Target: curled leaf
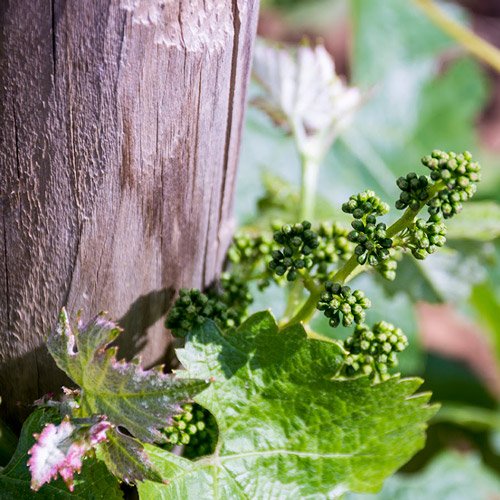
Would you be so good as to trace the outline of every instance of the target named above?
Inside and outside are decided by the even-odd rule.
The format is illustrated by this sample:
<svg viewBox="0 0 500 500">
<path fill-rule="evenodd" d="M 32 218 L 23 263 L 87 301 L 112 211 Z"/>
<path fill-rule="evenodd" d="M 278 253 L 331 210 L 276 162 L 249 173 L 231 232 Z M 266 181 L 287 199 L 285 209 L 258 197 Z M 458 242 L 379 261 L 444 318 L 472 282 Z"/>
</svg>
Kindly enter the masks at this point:
<svg viewBox="0 0 500 500">
<path fill-rule="evenodd" d="M 129 362 L 116 360 L 116 348 L 108 346 L 122 331 L 115 323 L 106 319 L 102 312 L 86 324 L 80 324 L 74 329 L 70 323 L 67 312 L 63 309 L 60 315 L 58 325 L 48 340 L 47 346 L 58 366 L 81 388 L 80 409 L 83 415 L 106 415 L 114 425 L 123 427 L 138 439 L 148 442 L 162 442 L 167 439 L 159 430 L 167 425 L 171 416 L 179 412 L 182 404 L 192 399 L 194 395 L 207 387 L 208 381 L 193 379 L 182 379 L 173 375 L 162 373 L 161 367 L 145 371 L 136 360 Z"/>
</svg>

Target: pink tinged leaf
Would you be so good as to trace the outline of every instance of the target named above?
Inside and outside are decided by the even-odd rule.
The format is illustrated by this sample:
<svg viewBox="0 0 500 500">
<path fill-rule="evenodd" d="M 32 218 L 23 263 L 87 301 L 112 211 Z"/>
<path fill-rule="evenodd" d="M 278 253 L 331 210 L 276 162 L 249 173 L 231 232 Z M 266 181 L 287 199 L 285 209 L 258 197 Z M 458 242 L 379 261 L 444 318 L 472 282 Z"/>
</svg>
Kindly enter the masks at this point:
<svg viewBox="0 0 500 500">
<path fill-rule="evenodd" d="M 113 426 L 106 420 L 102 420 L 92 426 L 89 430 L 89 442 L 92 447 L 94 447 L 98 444 L 105 441 L 107 438 L 107 431 Z"/>
<path fill-rule="evenodd" d="M 107 439 L 106 433 L 112 427 L 110 423 L 103 420 L 82 432 L 76 432 L 79 430 L 66 418 L 58 425 L 48 424 L 39 435 L 35 435 L 36 443 L 28 452 L 31 456 L 27 463 L 32 476 L 31 488 L 36 491 L 44 484 L 56 479 L 58 474 L 62 477 L 71 492 L 73 490 L 73 477 L 75 472 L 80 472 L 82 465 L 82 460 L 87 453 L 98 444 Z"/>
</svg>

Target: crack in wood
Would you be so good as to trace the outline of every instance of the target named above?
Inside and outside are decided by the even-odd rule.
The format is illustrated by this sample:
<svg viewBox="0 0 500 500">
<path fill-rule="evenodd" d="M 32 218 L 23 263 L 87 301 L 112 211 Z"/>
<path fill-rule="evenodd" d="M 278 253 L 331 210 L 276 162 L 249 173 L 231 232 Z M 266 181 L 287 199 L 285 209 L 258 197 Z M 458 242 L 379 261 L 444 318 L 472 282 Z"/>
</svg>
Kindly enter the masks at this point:
<svg viewBox="0 0 500 500">
<path fill-rule="evenodd" d="M 232 53 L 230 83 L 228 99 L 228 110 L 226 134 L 223 167 L 223 175 L 221 184 L 220 199 L 218 218 L 218 225 L 219 231 L 217 236 L 218 240 L 218 247 L 222 246 L 225 242 L 221 242 L 220 235 L 221 223 L 224 217 L 224 201 L 226 194 L 226 182 L 228 169 L 234 167 L 229 165 L 229 157 L 232 140 L 233 128 L 233 114 L 234 112 L 232 104 L 234 101 L 236 80 L 238 71 L 238 61 L 240 34 L 241 25 L 240 14 L 238 4 L 238 0 L 232 0 L 233 29 L 234 31 Z"/>
<path fill-rule="evenodd" d="M 55 4 L 56 0 L 50 0 L 50 5 L 51 27 L 52 54 L 54 86 L 56 86 L 56 77 L 57 71 L 56 73 L 57 65 L 57 46 L 56 21 Z"/>
</svg>

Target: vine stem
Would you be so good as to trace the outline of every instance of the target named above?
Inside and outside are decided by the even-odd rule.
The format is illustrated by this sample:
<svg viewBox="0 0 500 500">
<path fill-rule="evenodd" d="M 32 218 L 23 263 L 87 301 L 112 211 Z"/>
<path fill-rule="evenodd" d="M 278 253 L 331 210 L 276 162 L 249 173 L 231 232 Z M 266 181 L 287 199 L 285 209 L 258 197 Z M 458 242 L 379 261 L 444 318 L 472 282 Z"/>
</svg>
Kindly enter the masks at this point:
<svg viewBox="0 0 500 500">
<path fill-rule="evenodd" d="M 300 220 L 314 220 L 315 198 L 320 162 L 303 152 L 299 149 L 301 168 L 300 215 Z M 285 313 L 285 317 L 289 317 L 303 298 L 303 288 L 298 280 L 293 285 L 288 296 Z M 297 147 L 299 147 L 297 138 L 296 137 Z"/>
<path fill-rule="evenodd" d="M 320 162 L 304 154 L 301 154 L 301 199 L 300 216 L 301 220 L 313 220 L 315 208 L 315 196 Z"/>
<path fill-rule="evenodd" d="M 317 304 L 323 290 L 323 288 L 319 285 L 314 284 L 314 286 L 309 283 L 306 288 L 310 291 L 310 295 L 306 301 L 296 314 L 284 326 L 284 328 L 309 320 L 316 310 Z M 332 280 L 339 283 L 344 283 L 355 268 L 359 265 L 355 254 L 334 274 Z"/>
<path fill-rule="evenodd" d="M 421 202 L 417 210 L 408 207 L 400 218 L 393 223 L 387 230 L 387 237 L 391 238 L 400 233 L 410 226 L 422 208 L 441 190 L 445 187 L 443 181 L 438 181 L 429 189 L 429 193 L 426 199 Z M 316 307 L 322 293 L 323 287 L 314 283 L 309 277 L 305 283 L 306 287 L 310 294 L 307 300 L 294 316 L 284 325 L 284 328 L 302 322 L 308 321 L 316 311 Z M 331 281 L 337 283 L 344 284 L 356 268 L 360 265 L 357 260 L 357 257 L 354 253 L 347 262 L 332 276 Z"/>
<path fill-rule="evenodd" d="M 476 57 L 492 67 L 500 73 L 500 50 L 475 34 L 470 30 L 455 21 L 451 19 L 437 6 L 433 0 L 414 0 L 414 2 L 427 16 L 432 21 L 467 50 Z"/>
</svg>

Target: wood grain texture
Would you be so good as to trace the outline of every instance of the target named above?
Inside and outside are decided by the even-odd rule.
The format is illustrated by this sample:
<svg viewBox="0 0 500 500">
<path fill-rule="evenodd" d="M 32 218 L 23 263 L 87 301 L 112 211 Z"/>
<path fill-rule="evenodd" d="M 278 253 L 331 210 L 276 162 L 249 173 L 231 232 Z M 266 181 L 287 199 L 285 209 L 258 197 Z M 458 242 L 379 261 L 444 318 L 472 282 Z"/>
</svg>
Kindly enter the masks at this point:
<svg viewBox="0 0 500 500">
<path fill-rule="evenodd" d="M 47 391 L 57 389 L 64 380 L 48 356 L 43 343 L 62 306 L 67 304 L 71 314 L 82 308 L 85 318 L 104 309 L 127 329 L 122 351 L 126 356 L 140 350 L 147 364 L 162 358 L 169 340 L 161 321 L 176 291 L 183 286 L 205 286 L 219 274 L 232 231 L 232 199 L 253 41 L 259 0 L 0 0 L 0 6 L 0 276 L 0 394 L 3 400 L 1 410 L 11 421 L 28 410 L 27 404 Z"/>
</svg>

